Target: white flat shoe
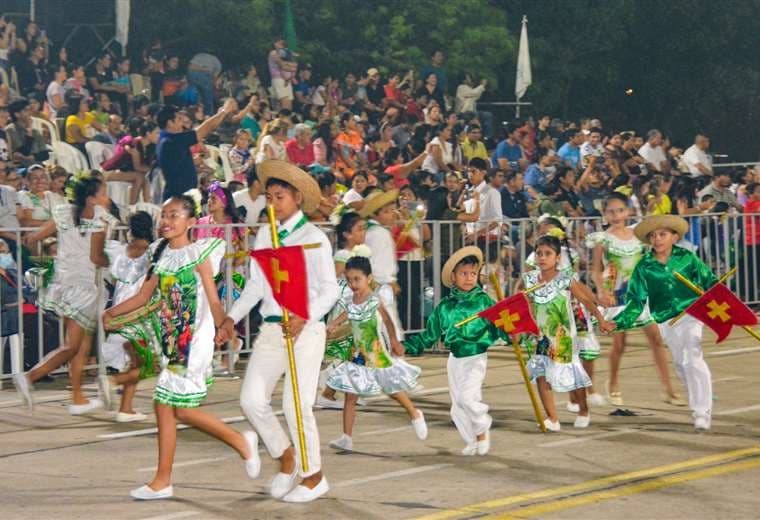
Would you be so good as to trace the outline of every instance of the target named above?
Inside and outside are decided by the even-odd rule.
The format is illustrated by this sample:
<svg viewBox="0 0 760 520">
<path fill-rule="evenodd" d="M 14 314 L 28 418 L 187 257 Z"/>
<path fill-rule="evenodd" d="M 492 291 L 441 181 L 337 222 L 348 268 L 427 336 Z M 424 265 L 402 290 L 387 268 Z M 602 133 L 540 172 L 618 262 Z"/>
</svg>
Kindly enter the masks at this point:
<svg viewBox="0 0 760 520">
<path fill-rule="evenodd" d="M 329 447 L 340 450 L 347 451 L 352 451 L 353 446 L 351 437 L 343 433 L 340 438 L 334 440 L 329 442 Z"/>
<path fill-rule="evenodd" d="M 487 454 L 490 449 L 490 431 L 486 431 L 485 435 L 485 439 L 483 440 L 476 441 L 476 446 L 478 456 L 483 456 Z"/>
<path fill-rule="evenodd" d="M 103 407 L 103 402 L 99 399 L 90 399 L 87 404 L 77 405 L 69 405 L 68 410 L 71 415 L 82 415 Z"/>
<path fill-rule="evenodd" d="M 122 423 L 137 422 L 142 421 L 147 419 L 147 415 L 139 412 L 136 412 L 132 414 L 122 412 L 118 412 L 115 418 L 116 422 Z"/>
<path fill-rule="evenodd" d="M 13 382 L 22 403 L 26 403 L 30 413 L 33 412 L 34 407 L 34 403 L 31 389 L 31 385 L 25 373 L 13 374 Z"/>
<path fill-rule="evenodd" d="M 329 486 L 325 477 L 323 476 L 319 483 L 312 489 L 302 485 L 298 486 L 289 493 L 282 499 L 286 502 L 295 503 L 304 503 L 313 501 L 326 494 L 329 490 Z"/>
<path fill-rule="evenodd" d="M 100 397 L 104 403 L 104 407 L 107 411 L 111 409 L 113 401 L 112 386 L 109 376 L 105 375 L 106 376 L 98 376 L 98 386 Z"/>
<path fill-rule="evenodd" d="M 597 393 L 591 393 L 593 394 L 588 394 L 587 399 L 589 405 L 594 406 L 601 406 L 605 405 L 605 398 L 601 394 Z"/>
<path fill-rule="evenodd" d="M 544 425 L 549 432 L 558 432 L 561 430 L 561 426 L 559 421 L 554 422 L 552 421 L 548 418 L 547 417 L 544 421 Z"/>
<path fill-rule="evenodd" d="M 278 473 L 272 480 L 270 488 L 270 495 L 274 498 L 279 499 L 285 496 L 292 490 L 296 483 L 298 472 L 294 471 L 292 474 Z"/>
<path fill-rule="evenodd" d="M 578 403 L 567 402 L 567 403 L 566 407 L 569 412 L 573 413 L 577 413 L 580 411 L 580 407 Z"/>
<path fill-rule="evenodd" d="M 425 440 L 428 435 L 428 430 L 426 422 L 422 411 L 418 409 L 419 416 L 411 421 L 415 431 L 417 437 L 421 440 Z"/>
<path fill-rule="evenodd" d="M 242 434 L 248 445 L 251 454 L 249 458 L 245 460 L 245 468 L 247 475 L 250 479 L 255 479 L 259 476 L 261 468 L 261 460 L 258 451 L 258 437 L 256 433 L 252 431 L 244 431 Z"/>
<path fill-rule="evenodd" d="M 710 416 L 706 416 L 702 415 L 704 416 L 699 416 L 695 418 L 694 424 L 694 428 L 698 431 L 708 431 L 711 427 L 711 420 Z"/>
<path fill-rule="evenodd" d="M 134 499 L 141 500 L 156 500 L 170 498 L 173 496 L 173 486 L 170 485 L 163 489 L 158 491 L 154 490 L 147 485 L 144 485 L 133 490 L 129 493 Z"/>
<path fill-rule="evenodd" d="M 472 456 L 476 455 L 477 451 L 477 442 L 469 444 L 467 444 L 464 449 L 463 447 L 462 452 L 461 452 L 463 456 Z"/>
<path fill-rule="evenodd" d="M 590 412 L 588 415 L 584 416 L 578 415 L 575 420 L 574 423 L 574 427 L 577 428 L 586 428 L 589 426 L 590 422 Z"/>
<path fill-rule="evenodd" d="M 317 399 L 316 406 L 321 408 L 342 410 L 344 404 L 342 400 L 338 401 L 339 400 L 334 400 L 328 399 L 320 395 Z"/>
</svg>

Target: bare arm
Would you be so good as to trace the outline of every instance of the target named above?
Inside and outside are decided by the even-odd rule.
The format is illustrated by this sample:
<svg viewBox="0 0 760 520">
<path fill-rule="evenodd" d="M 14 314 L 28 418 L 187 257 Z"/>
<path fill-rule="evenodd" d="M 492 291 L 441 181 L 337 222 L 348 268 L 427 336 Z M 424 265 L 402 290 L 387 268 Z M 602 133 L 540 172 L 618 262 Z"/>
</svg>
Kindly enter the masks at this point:
<svg viewBox="0 0 760 520">
<path fill-rule="evenodd" d="M 25 244 L 29 247 L 37 242 L 55 234 L 57 230 L 56 225 L 54 220 L 49 220 L 43 227 L 37 231 L 26 237 Z"/>
<path fill-rule="evenodd" d="M 93 234 L 90 243 L 90 259 L 97 267 L 108 267 L 109 263 L 109 260 L 104 251 L 106 235 L 105 231 L 101 231 Z"/>
<path fill-rule="evenodd" d="M 200 142 L 204 141 L 206 137 L 219 127 L 226 117 L 229 112 L 234 109 L 235 101 L 232 99 L 228 99 L 215 115 L 209 118 L 195 129 L 197 139 Z"/>
<path fill-rule="evenodd" d="M 395 326 L 388 313 L 381 303 L 378 308 L 383 320 L 388 333 L 393 354 L 397 356 L 403 356 L 405 352 L 403 345 L 398 340 L 396 333 Z"/>
<path fill-rule="evenodd" d="M 328 334 L 334 333 L 335 330 L 347 320 L 347 313 L 348 312 L 344 311 L 332 321 L 328 324 L 327 331 Z"/>
<path fill-rule="evenodd" d="M 603 263 L 604 249 L 600 244 L 594 247 L 592 254 L 592 263 L 591 278 L 595 285 L 597 297 L 601 303 L 606 307 L 615 306 L 614 298 L 604 289 L 604 281 L 603 274 L 604 268 Z"/>
<path fill-rule="evenodd" d="M 573 280 L 570 285 L 570 290 L 573 296 L 597 319 L 600 324 L 604 323 L 605 319 L 598 309 L 593 293 L 585 284 Z"/>
<path fill-rule="evenodd" d="M 196 270 L 200 275 L 202 284 L 204 289 L 215 324 L 217 327 L 221 325 L 225 317 L 225 313 L 218 295 L 217 288 L 214 279 L 212 268 L 209 259 L 197 266 Z"/>
<path fill-rule="evenodd" d="M 154 292 L 158 284 L 159 277 L 155 274 L 145 280 L 139 290 L 135 295 L 121 303 L 109 309 L 103 313 L 103 321 L 105 322 L 114 317 L 129 313 L 142 307 L 149 303 Z"/>
<path fill-rule="evenodd" d="M 428 155 L 428 151 L 424 151 L 414 159 L 406 163 L 400 165 L 398 172 L 400 178 L 404 179 L 412 172 L 416 170 L 421 166 L 425 159 Z"/>
</svg>

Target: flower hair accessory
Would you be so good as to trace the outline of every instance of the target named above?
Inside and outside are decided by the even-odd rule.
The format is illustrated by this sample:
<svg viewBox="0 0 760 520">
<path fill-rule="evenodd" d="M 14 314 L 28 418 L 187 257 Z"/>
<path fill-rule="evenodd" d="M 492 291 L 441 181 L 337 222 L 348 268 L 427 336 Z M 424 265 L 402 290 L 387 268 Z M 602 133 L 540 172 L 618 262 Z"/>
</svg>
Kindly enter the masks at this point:
<svg viewBox="0 0 760 520">
<path fill-rule="evenodd" d="M 360 244 L 353 247 L 351 253 L 353 257 L 360 257 L 369 258 L 371 255 L 371 250 L 368 246 L 364 244 Z"/>
<path fill-rule="evenodd" d="M 192 199 L 194 203 L 194 208 L 195 212 L 194 217 L 199 217 L 202 213 L 202 195 L 200 191 L 196 188 L 184 192 L 184 194 Z"/>
<path fill-rule="evenodd" d="M 66 197 L 69 202 L 74 203 L 76 199 L 76 189 L 79 184 L 84 181 L 91 178 L 91 173 L 88 171 L 80 171 L 75 173 L 67 180 L 65 184 L 65 188 L 64 192 Z"/>
<path fill-rule="evenodd" d="M 540 225 L 550 218 L 556 220 L 566 229 L 568 228 L 569 222 L 567 218 L 563 216 L 557 216 L 546 213 L 538 217 L 537 223 Z"/>
<path fill-rule="evenodd" d="M 562 229 L 556 227 L 549 230 L 544 234 L 547 236 L 551 236 L 556 238 L 560 240 L 564 240 L 566 238 L 566 234 L 565 233 Z"/>
</svg>

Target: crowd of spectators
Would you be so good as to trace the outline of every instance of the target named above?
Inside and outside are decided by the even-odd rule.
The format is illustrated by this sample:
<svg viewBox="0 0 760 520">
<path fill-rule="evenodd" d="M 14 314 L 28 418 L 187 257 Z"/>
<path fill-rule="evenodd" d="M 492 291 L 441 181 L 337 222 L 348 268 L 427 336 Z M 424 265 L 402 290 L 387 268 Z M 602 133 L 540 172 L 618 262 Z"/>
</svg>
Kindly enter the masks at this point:
<svg viewBox="0 0 760 520">
<path fill-rule="evenodd" d="M 203 51 L 187 60 L 155 39 L 138 62 L 103 51 L 89 64 L 73 61 L 65 48 L 52 44 L 33 21 L 22 30 L 0 15 L 0 234 L 15 254 L 18 235 L 2 228 L 37 227 L 50 218 L 53 206 L 64 201 L 64 185 L 70 173 L 58 165 L 60 151 L 50 146 L 54 137 L 77 151 L 109 183 L 128 183 L 128 196 L 113 208 L 124 217 L 135 203 L 159 204 L 166 198 L 196 187 L 204 192 L 217 180 L 232 194 L 240 219 L 251 225 L 259 223 L 264 205 L 263 189 L 256 177 L 256 166 L 268 158 L 292 162 L 315 175 L 324 198 L 310 219 L 327 222 L 349 210 L 360 211 L 366 198 L 376 190 L 401 189 L 400 218 L 414 219 L 419 241 L 402 261 L 420 261 L 430 250 L 430 230 L 421 220 L 450 222 L 441 240 L 442 260 L 463 243 L 487 244 L 495 240 L 512 249 L 526 237 L 524 220 L 544 216 L 600 218 L 603 199 L 614 190 L 629 196 L 633 217 L 666 213 L 689 215 L 735 212 L 757 213 L 760 206 L 760 169 L 713 169 L 709 135 L 698 134 L 687 148 L 661 130 L 634 131 L 609 128 L 600 118 L 566 121 L 546 115 L 495 125 L 492 113 L 478 109 L 478 101 L 489 85 L 466 73 L 456 86 L 442 51 L 437 49 L 422 70 L 386 71 L 370 64 L 339 76 L 322 73 L 317 65 L 305 63 L 279 38 L 266 53 L 267 74 L 261 76 L 255 66 L 228 64 Z M 741 261 L 756 264 L 760 255 L 760 218 L 749 215 L 741 222 L 749 252 Z M 724 239 L 697 222 L 688 238 L 695 247 Z M 94 158 L 89 143 L 98 143 L 106 153 Z"/>
</svg>

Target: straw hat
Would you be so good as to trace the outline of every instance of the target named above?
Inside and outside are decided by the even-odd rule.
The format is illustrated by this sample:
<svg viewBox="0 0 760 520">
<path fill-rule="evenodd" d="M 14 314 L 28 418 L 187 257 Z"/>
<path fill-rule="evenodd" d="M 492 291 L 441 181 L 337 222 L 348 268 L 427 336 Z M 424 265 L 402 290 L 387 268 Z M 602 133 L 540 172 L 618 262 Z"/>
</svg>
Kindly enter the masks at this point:
<svg viewBox="0 0 760 520">
<path fill-rule="evenodd" d="M 284 161 L 271 159 L 264 161 L 257 166 L 256 171 L 257 176 L 262 185 L 265 186 L 269 178 L 275 178 L 284 181 L 288 183 L 301 193 L 303 197 L 302 210 L 307 214 L 313 213 L 318 207 L 321 199 L 321 192 L 318 184 L 314 178 L 293 164 Z"/>
<path fill-rule="evenodd" d="M 385 206 L 394 202 L 399 198 L 399 189 L 393 189 L 385 192 L 376 191 L 372 193 L 366 198 L 363 206 L 358 213 L 363 219 L 374 214 Z"/>
<path fill-rule="evenodd" d="M 468 246 L 459 249 L 447 260 L 442 269 L 441 276 L 441 281 L 445 287 L 452 288 L 454 281 L 454 272 L 455 268 L 460 261 L 466 257 L 471 256 L 476 256 L 478 260 L 478 271 L 483 264 L 483 253 L 477 246 Z"/>
<path fill-rule="evenodd" d="M 648 243 L 648 237 L 651 232 L 660 229 L 669 229 L 675 232 L 682 238 L 687 232 L 689 228 L 688 222 L 684 219 L 676 215 L 653 215 L 645 217 L 633 230 L 637 238 L 644 243 Z"/>
</svg>

